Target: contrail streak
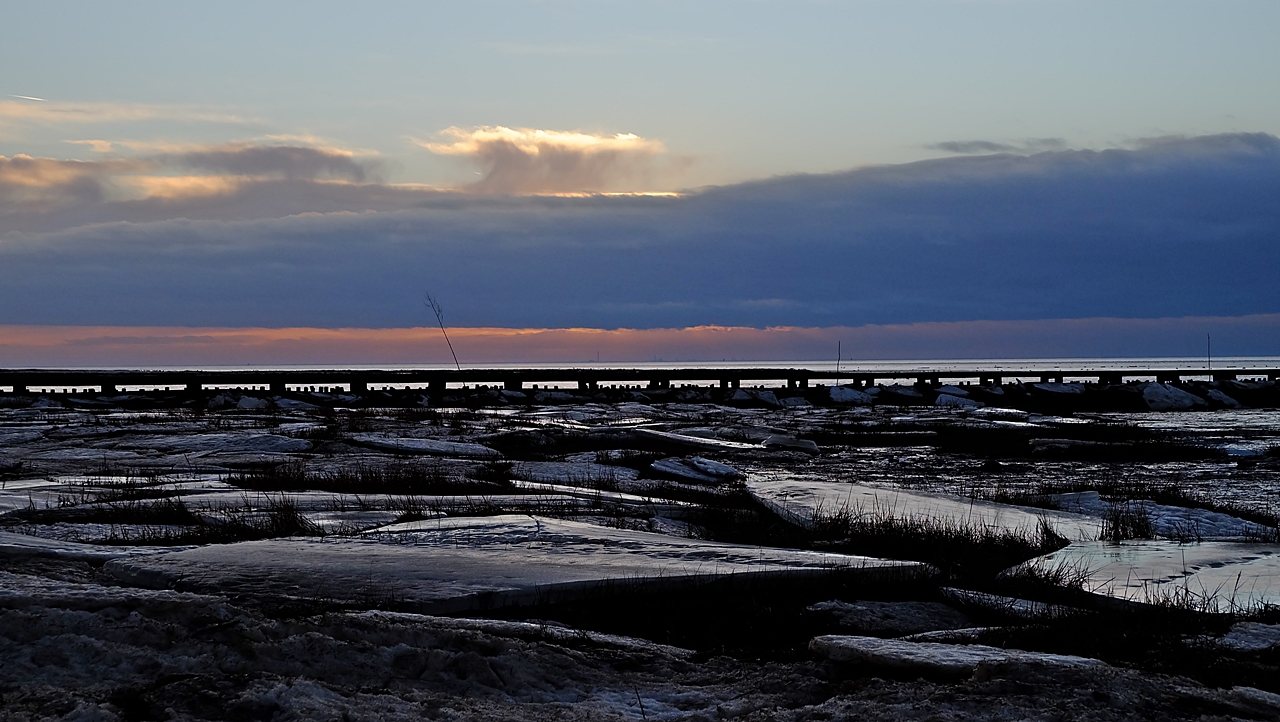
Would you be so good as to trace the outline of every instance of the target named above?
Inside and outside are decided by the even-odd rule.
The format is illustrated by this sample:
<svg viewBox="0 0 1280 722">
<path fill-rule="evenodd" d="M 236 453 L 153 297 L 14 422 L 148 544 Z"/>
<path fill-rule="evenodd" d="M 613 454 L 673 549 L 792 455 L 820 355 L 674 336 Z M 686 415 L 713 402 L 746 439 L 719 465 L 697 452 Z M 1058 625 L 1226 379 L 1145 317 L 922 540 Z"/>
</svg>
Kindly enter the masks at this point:
<svg viewBox="0 0 1280 722">
<path fill-rule="evenodd" d="M 48 102 L 46 99 L 30 96 L 19 95 L 11 94 L 7 94 L 8 97 L 23 99 L 42 102 Z"/>
</svg>

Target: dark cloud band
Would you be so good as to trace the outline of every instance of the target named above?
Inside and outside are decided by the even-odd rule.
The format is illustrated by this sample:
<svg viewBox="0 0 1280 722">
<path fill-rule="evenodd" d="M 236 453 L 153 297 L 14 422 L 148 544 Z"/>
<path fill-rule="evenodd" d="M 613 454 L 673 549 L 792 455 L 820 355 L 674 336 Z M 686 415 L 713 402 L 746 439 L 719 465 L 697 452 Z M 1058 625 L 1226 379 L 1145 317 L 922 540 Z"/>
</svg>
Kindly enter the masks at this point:
<svg viewBox="0 0 1280 722">
<path fill-rule="evenodd" d="M 422 324 L 421 292 L 426 287 L 443 300 L 451 323 L 467 326 L 546 327 L 824 326 L 1053 318 L 1231 316 L 1280 312 L 1280 204 L 1280 140 L 1268 135 L 1236 135 L 1174 140 L 1135 149 L 964 157 L 814 176 L 798 176 L 710 189 L 678 198 L 489 198 L 398 190 L 370 184 L 334 186 L 329 196 L 309 195 L 317 186 L 281 180 L 265 191 L 183 208 L 187 219 L 89 225 L 47 233 L 9 233 L 0 242 L 0 323 L 247 326 L 402 327 Z M 331 213 L 251 220 L 284 207 Z M 160 218 L 174 210 L 161 204 L 138 210 L 137 219 Z"/>
</svg>

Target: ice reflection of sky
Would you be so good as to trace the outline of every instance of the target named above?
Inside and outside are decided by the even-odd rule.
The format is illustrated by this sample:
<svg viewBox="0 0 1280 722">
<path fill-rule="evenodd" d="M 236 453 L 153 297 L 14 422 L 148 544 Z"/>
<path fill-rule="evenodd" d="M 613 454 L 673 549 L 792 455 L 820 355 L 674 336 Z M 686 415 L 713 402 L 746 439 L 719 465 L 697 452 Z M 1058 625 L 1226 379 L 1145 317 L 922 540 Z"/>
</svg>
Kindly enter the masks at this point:
<svg viewBox="0 0 1280 722">
<path fill-rule="evenodd" d="M 1224 410 L 1220 411 L 1131 414 L 1091 414 L 1071 421 L 1087 423 L 1091 420 L 1128 423 L 1175 434 L 1183 442 L 1236 451 L 1250 451 L 1256 455 L 1194 461 L 1148 462 L 1088 462 L 1030 457 L 1001 459 L 993 466 L 980 447 L 970 453 L 944 451 L 932 446 L 855 447 L 803 462 L 788 471 L 796 478 L 878 485 L 989 497 L 994 495 L 1034 493 L 1086 486 L 1092 483 L 1160 487 L 1170 486 L 1223 503 L 1240 505 L 1263 511 L 1280 511 L 1280 462 L 1255 454 L 1280 444 L 1280 410 Z M 881 424 L 973 424 L 974 417 L 987 415 L 920 408 L 909 415 L 887 408 L 858 414 L 856 427 L 867 431 Z M 752 474 L 768 472 L 768 463 L 745 463 L 744 470 Z M 770 414 L 760 421 L 785 427 L 785 416 Z M 811 424 L 828 411 L 815 411 L 805 423 Z M 1060 423 L 1066 419 L 1036 417 L 1035 421 Z"/>
<path fill-rule="evenodd" d="M 1250 453 L 1262 453 L 1272 446 L 1280 446 L 1280 411 L 1261 409 L 1242 409 L 1236 410 L 1197 411 L 1127 414 L 1104 414 L 1099 415 L 1145 428 L 1178 434 L 1185 434 L 1235 455 L 1246 455 Z"/>
</svg>

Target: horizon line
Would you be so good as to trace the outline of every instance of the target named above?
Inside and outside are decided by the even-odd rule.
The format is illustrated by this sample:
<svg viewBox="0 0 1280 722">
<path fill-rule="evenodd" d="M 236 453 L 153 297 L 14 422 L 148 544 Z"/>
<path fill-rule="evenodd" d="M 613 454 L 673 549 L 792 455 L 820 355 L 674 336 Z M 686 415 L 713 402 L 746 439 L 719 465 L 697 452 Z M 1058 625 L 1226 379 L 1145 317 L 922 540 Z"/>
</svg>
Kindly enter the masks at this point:
<svg viewBox="0 0 1280 722">
<path fill-rule="evenodd" d="M 837 352 L 847 362 L 1011 360 L 1206 358 L 1209 334 L 1216 359 L 1280 357 L 1280 313 L 1244 316 L 1135 319 L 1106 318 L 932 322 L 812 327 L 791 326 L 755 327 L 709 325 L 650 329 L 448 327 L 462 362 L 469 366 L 524 364 L 733 363 L 790 363 L 837 360 Z M 34 367 L 209 366 L 242 368 L 280 366 L 391 366 L 452 364 L 443 336 L 436 327 L 371 328 L 166 326 L 61 326 L 0 324 L 0 367 Z"/>
</svg>

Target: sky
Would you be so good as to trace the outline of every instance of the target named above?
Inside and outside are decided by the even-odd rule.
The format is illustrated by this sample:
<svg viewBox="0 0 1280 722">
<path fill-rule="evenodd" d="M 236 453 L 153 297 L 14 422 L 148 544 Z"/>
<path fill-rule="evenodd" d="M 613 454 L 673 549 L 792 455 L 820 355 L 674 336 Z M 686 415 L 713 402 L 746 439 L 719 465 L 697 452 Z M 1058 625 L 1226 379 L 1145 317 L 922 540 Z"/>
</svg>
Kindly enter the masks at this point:
<svg viewBox="0 0 1280 722">
<path fill-rule="evenodd" d="M 595 350 L 617 360 L 818 358 L 846 339 L 860 358 L 1196 355 L 1216 331 L 1227 355 L 1279 354 L 1280 264 L 1280 95 L 1275 92 L 1280 4 L 1242 1 L 857 0 L 848 2 L 30 3 L 6 8 L 7 41 L 0 45 L 0 364 L 400 363 L 445 361 L 423 293 L 435 295 L 473 362 L 580 360 Z"/>
</svg>

